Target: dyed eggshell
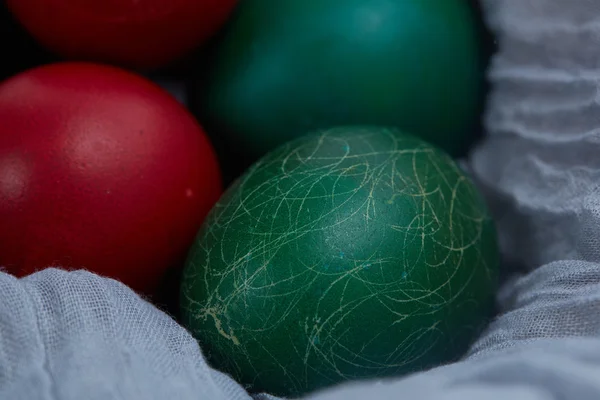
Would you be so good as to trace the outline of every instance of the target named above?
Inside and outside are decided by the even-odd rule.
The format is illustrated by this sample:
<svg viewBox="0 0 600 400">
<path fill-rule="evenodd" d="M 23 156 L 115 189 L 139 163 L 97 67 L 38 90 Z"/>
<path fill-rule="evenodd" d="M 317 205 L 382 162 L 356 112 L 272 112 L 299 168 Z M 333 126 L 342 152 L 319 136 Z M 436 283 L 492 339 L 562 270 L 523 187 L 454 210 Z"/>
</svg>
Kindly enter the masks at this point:
<svg viewBox="0 0 600 400">
<path fill-rule="evenodd" d="M 22 73 L 0 84 L 0 266 L 21 277 L 43 267 L 83 268 L 117 279 L 144 293 L 152 293 L 168 268 L 182 262 L 195 234 L 209 210 L 221 193 L 220 173 L 212 147 L 200 126 L 181 104 L 159 87 L 143 78 L 116 68 L 84 63 L 66 63 L 44 66 Z"/>
<path fill-rule="evenodd" d="M 211 37 L 227 19 L 235 5 L 236 0 L 7 0 L 7 4 L 13 13 L 32 35 L 49 48 L 70 59 L 98 61 L 140 68 L 151 68 L 164 65 L 182 56 Z"/>
<path fill-rule="evenodd" d="M 472 144 L 479 118 L 484 72 L 481 38 L 475 12 L 466 0 L 244 0 L 198 69 L 195 88 L 198 100 L 196 111 L 207 125 L 227 139 L 231 147 L 242 147 L 257 158 L 278 146 L 310 130 L 357 124 L 392 126 L 414 134 L 442 148 L 453 156 L 463 155 Z"/>
<path fill-rule="evenodd" d="M 182 321 L 198 340 L 213 366 L 227 373 L 253 391 L 296 398 L 309 392 L 349 380 L 398 376 L 452 361 L 463 354 L 492 314 L 498 275 L 499 259 L 495 229 L 486 206 L 475 186 L 446 153 L 415 137 L 390 128 L 358 127 L 326 130 L 294 140 L 266 155 L 229 189 L 209 214 L 192 248 L 183 273 L 180 302 Z"/>
</svg>

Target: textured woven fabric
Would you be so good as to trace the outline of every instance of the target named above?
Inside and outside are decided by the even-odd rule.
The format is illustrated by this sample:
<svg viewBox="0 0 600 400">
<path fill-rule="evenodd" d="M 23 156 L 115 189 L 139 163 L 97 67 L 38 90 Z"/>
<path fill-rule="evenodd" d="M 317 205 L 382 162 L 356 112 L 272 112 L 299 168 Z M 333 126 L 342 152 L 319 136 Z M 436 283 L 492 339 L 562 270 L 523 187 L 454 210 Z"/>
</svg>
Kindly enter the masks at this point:
<svg viewBox="0 0 600 400">
<path fill-rule="evenodd" d="M 311 400 L 456 399 L 579 400 L 600 399 L 600 193 L 600 0 L 483 0 L 488 24 L 496 34 L 501 48 L 488 73 L 493 86 L 486 112 L 487 137 L 466 161 L 469 169 L 486 195 L 497 220 L 504 260 L 505 280 L 498 296 L 499 314 L 462 361 L 400 379 L 347 384 L 312 395 Z M 252 399 L 236 382 L 208 367 L 195 340 L 169 317 L 119 283 L 84 272 L 67 272 L 50 269 L 19 280 L 0 273 L 0 400 L 53 400 L 110 399 L 248 400 Z M 273 400 L 269 395 L 258 395 L 255 400 Z"/>
<path fill-rule="evenodd" d="M 47 400 L 69 399 L 86 400 L 188 399 L 235 400 L 248 398 L 244 391 L 219 372 L 209 370 L 197 344 L 190 335 L 168 316 L 137 296 L 123 284 L 82 271 L 71 272 L 49 269 L 19 280 L 5 274 L 0 274 L 0 399 Z"/>
</svg>

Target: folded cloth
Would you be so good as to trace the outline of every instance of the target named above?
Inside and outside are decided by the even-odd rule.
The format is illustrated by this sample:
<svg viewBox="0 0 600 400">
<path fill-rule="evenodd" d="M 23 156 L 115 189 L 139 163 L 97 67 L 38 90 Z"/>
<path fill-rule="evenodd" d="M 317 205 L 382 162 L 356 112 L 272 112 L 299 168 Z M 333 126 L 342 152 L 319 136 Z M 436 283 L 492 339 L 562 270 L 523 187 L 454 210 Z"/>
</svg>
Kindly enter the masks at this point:
<svg viewBox="0 0 600 400">
<path fill-rule="evenodd" d="M 224 374 L 209 368 L 197 343 L 188 332 L 167 315 L 118 282 L 83 271 L 68 272 L 56 269 L 48 269 L 21 279 L 0 272 L 0 399 L 5 400 L 252 400 L 243 388 Z M 477 343 L 464 361 L 400 379 L 346 384 L 308 397 L 313 400 L 456 399 L 464 400 L 497 399 L 539 400 L 562 399 L 585 400 L 600 399 L 600 266 L 594 263 L 575 261 L 550 263 L 514 281 L 502 295 L 503 303 L 509 305 Z M 275 400 L 270 395 L 256 395 L 254 400 Z"/>
<path fill-rule="evenodd" d="M 600 0 L 482 0 L 489 26 L 495 31 L 500 49 L 488 74 L 493 85 L 486 114 L 487 137 L 466 162 L 487 197 L 498 223 L 506 279 L 498 296 L 499 314 L 462 361 L 403 378 L 344 384 L 306 397 L 313 400 L 456 399 L 577 400 L 600 399 L 600 170 Z M 81 271 L 68 272 L 49 269 L 19 280 L 0 272 L 0 400 L 155 400 L 231 400 L 252 399 L 239 384 L 208 366 L 196 341 L 168 316 L 118 282 Z M 255 400 L 274 400 L 270 395 L 254 395 Z"/>
<path fill-rule="evenodd" d="M 68 272 L 56 269 L 47 269 L 19 280 L 3 272 L 0 276 L 0 400 L 125 400 L 180 399 L 240 400 L 249 398 L 245 392 L 224 375 L 208 368 L 196 341 L 170 317 L 137 295 L 121 283 L 83 271 Z"/>
</svg>

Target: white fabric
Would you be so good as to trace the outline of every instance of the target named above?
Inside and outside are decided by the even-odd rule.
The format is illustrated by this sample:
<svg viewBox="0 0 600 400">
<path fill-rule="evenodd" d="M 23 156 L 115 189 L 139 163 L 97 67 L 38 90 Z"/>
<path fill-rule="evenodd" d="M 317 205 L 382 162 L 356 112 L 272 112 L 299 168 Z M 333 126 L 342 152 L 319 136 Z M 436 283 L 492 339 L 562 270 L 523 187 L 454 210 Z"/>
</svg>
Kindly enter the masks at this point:
<svg viewBox="0 0 600 400">
<path fill-rule="evenodd" d="M 182 399 L 239 400 L 249 398 L 245 393 L 222 374 L 209 370 L 197 344 L 190 335 L 168 316 L 137 296 L 123 284 L 82 271 L 68 272 L 55 269 L 49 269 L 19 280 L 3 273 L 0 277 L 0 399 L 13 400 L 122 400 Z"/>
<path fill-rule="evenodd" d="M 487 139 L 470 155 L 469 167 L 488 198 L 497 219 L 507 278 L 498 297 L 500 314 L 461 362 L 400 379 L 349 384 L 307 397 L 313 400 L 385 400 L 389 399 L 500 400 L 600 399 L 600 187 L 600 0 L 483 0 L 489 24 L 497 35 L 500 47 L 489 74 L 493 87 L 486 115 Z M 126 400 L 232 400 L 251 399 L 242 388 L 223 374 L 209 369 L 196 342 L 183 328 L 121 284 L 83 272 L 66 272 L 50 269 L 19 280 L 0 273 L 0 400 L 27 400 Z M 267 395 L 259 395 L 256 399 L 273 399 Z"/>
</svg>

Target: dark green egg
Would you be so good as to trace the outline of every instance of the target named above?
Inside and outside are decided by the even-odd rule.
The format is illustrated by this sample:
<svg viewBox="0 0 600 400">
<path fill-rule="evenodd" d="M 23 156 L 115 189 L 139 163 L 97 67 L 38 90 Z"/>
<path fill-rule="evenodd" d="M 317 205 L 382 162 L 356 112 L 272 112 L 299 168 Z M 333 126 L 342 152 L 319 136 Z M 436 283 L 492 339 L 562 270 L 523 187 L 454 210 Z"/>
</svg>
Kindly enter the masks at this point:
<svg viewBox="0 0 600 400">
<path fill-rule="evenodd" d="M 255 392 L 264 391 L 277 395 L 296 396 L 348 380 L 401 375 L 450 361 L 463 354 L 491 314 L 496 289 L 499 259 L 494 226 L 484 202 L 472 182 L 446 153 L 415 137 L 391 129 L 368 127 L 334 128 L 299 138 L 273 151 L 256 163 L 228 190 L 209 215 L 192 248 L 182 277 L 181 304 L 183 323 L 199 341 L 211 364 L 232 376 Z"/>
<path fill-rule="evenodd" d="M 462 0 L 242 0 L 234 16 L 216 41 L 212 53 L 203 60 L 204 72 L 198 74 L 198 113 L 211 128 L 226 137 L 230 146 L 239 147 L 252 154 L 261 156 L 275 147 L 310 130 L 342 125 L 359 124 L 394 126 L 428 140 L 455 156 L 464 152 L 474 136 L 473 129 L 479 117 L 483 71 L 478 23 L 469 1 Z"/>
</svg>

